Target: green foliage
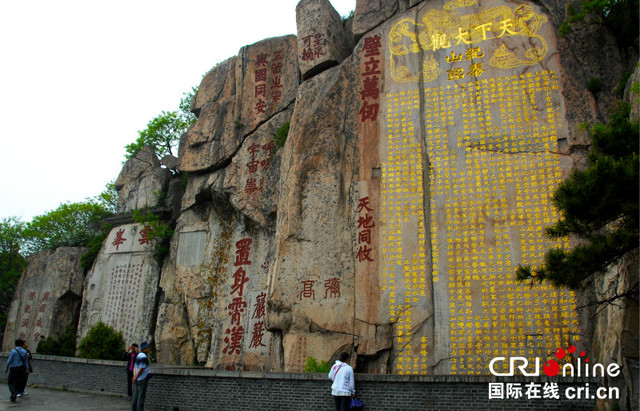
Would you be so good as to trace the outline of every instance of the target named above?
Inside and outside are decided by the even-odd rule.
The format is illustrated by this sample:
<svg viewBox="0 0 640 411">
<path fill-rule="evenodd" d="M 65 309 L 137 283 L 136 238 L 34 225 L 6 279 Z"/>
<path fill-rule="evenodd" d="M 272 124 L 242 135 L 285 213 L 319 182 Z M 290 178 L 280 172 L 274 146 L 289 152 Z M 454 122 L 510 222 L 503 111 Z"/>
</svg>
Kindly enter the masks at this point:
<svg viewBox="0 0 640 411">
<path fill-rule="evenodd" d="M 182 176 L 181 182 L 180 184 L 183 189 L 186 189 L 188 185 L 190 178 L 190 174 L 188 173 L 183 173 Z"/>
<path fill-rule="evenodd" d="M 557 286 L 566 286 L 572 289 L 584 288 L 591 277 L 605 272 L 609 266 L 620 261 L 624 255 L 639 247 L 639 191 L 638 123 L 630 123 L 628 117 L 630 109 L 628 104 L 624 103 L 614 110 L 608 123 L 592 125 L 589 129 L 592 139 L 588 166 L 582 170 L 575 170 L 556 190 L 553 197 L 554 204 L 563 217 L 553 225 L 545 229 L 547 237 L 555 240 L 572 235 L 581 241 L 574 249 L 553 248 L 546 253 L 544 265 L 535 269 L 528 266 L 519 266 L 516 271 L 517 281 L 548 281 Z"/>
<path fill-rule="evenodd" d="M 309 373 L 329 373 L 330 369 L 329 365 L 327 361 L 321 361 L 320 363 L 313 357 L 309 356 L 306 360 L 304 372 Z"/>
<path fill-rule="evenodd" d="M 625 74 L 624 72 L 615 90 L 614 91 L 617 96 L 622 97 L 627 83 L 631 77 L 632 76 L 632 72 L 626 72 Z"/>
<path fill-rule="evenodd" d="M 187 93 L 183 93 L 183 97 L 180 102 L 178 110 L 168 112 L 164 111 L 147 123 L 147 128 L 139 132 L 139 136 L 136 141 L 125 146 L 127 159 L 131 158 L 141 149 L 147 145 L 153 146 L 156 153 L 161 158 L 165 155 L 173 155 L 173 151 L 177 149 L 180 138 L 197 119 L 194 114 L 190 111 L 191 103 L 197 92 L 197 88 L 193 87 L 191 91 Z"/>
<path fill-rule="evenodd" d="M 78 347 L 78 357 L 82 358 L 111 360 L 120 360 L 122 353 L 125 349 L 125 344 L 122 333 L 118 331 L 100 321 L 89 331 L 87 335 L 80 343 Z"/>
<path fill-rule="evenodd" d="M 284 147 L 289 131 L 290 127 L 290 123 L 288 122 L 279 127 L 273 135 L 273 140 L 278 148 L 280 148 Z"/>
<path fill-rule="evenodd" d="M 107 184 L 106 183 L 105 189 L 102 193 L 95 197 L 88 199 L 88 201 L 101 205 L 107 213 L 116 214 L 117 212 L 118 191 L 115 188 L 115 180 L 114 180 Z"/>
<path fill-rule="evenodd" d="M 102 244 L 108 235 L 112 227 L 112 224 L 104 224 L 100 223 L 100 229 L 94 233 L 92 230 L 92 235 L 86 245 L 90 249 L 80 257 L 81 266 L 86 269 L 90 269 L 101 248 Z M 105 191 L 90 200 L 97 204 L 102 205 L 104 209 L 108 214 L 106 216 L 116 214 L 117 208 L 118 193 L 115 188 L 115 184 L 113 180 L 105 186 Z M 96 217 L 99 219 L 105 217 Z"/>
<path fill-rule="evenodd" d="M 53 249 L 65 246 L 84 246 L 88 244 L 96 233 L 91 227 L 91 223 L 96 223 L 113 214 L 103 204 L 91 201 L 81 203 L 69 203 L 61 204 L 57 209 L 33 218 L 27 225 L 24 231 L 26 252 L 29 253 L 46 249 Z"/>
<path fill-rule="evenodd" d="M 586 87 L 591 93 L 595 94 L 599 93 L 602 89 L 602 83 L 600 79 L 595 77 L 589 79 Z"/>
<path fill-rule="evenodd" d="M 7 315 L 15 290 L 17 284 L 23 271 L 27 265 L 27 261 L 21 252 L 25 242 L 24 232 L 26 225 L 14 216 L 0 221 L 0 330 L 4 330 L 6 323 Z"/>
<path fill-rule="evenodd" d="M 634 47 L 635 40 L 638 36 L 639 27 L 638 23 L 639 17 L 639 0 L 579 0 L 579 5 L 578 9 L 572 6 L 568 7 L 568 15 L 566 20 L 562 24 L 560 28 L 560 34 L 564 36 L 568 34 L 577 24 L 592 23 L 602 24 L 612 32 L 621 48 Z"/>
<path fill-rule="evenodd" d="M 110 224 L 102 224 L 100 231 L 94 234 L 87 244 L 89 250 L 81 256 L 80 262 L 82 267 L 87 270 L 91 268 L 94 262 L 97 257 L 104 241 L 107 237 L 109 233 L 113 226 Z"/>
<path fill-rule="evenodd" d="M 49 337 L 39 342 L 37 347 L 36 352 L 40 354 L 60 356 L 71 357 L 75 357 L 76 337 L 74 329 L 68 326 L 64 333 L 60 335 L 57 339 Z"/>
<path fill-rule="evenodd" d="M 155 244 L 154 257 L 160 264 L 169 251 L 169 244 L 173 231 L 169 225 L 160 220 L 160 218 L 154 214 L 149 212 L 144 214 L 139 210 L 135 210 L 133 216 L 135 222 L 144 226 L 144 229 L 148 229 L 147 237 L 152 244 Z"/>
<path fill-rule="evenodd" d="M 351 10 L 347 15 L 343 16 L 341 16 L 341 21 L 344 27 L 349 20 L 353 18 L 355 14 L 355 10 Z"/>
<path fill-rule="evenodd" d="M 161 207 L 165 204 L 166 198 L 168 193 L 167 190 L 157 190 L 159 191 L 154 191 L 153 193 L 156 197 L 157 200 L 156 205 L 157 207 Z"/>
</svg>

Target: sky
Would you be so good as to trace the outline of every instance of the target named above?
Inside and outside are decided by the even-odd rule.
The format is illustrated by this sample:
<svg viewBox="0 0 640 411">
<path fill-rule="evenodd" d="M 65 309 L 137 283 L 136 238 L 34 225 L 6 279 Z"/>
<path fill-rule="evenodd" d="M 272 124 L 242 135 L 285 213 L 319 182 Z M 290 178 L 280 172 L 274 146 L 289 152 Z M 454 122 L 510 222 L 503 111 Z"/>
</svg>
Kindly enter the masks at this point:
<svg viewBox="0 0 640 411">
<path fill-rule="evenodd" d="M 17 217 L 26 221 L 55 209 L 62 203 L 83 201 L 104 191 L 106 184 L 116 179 L 122 168 L 125 152 L 124 146 L 135 141 L 148 122 L 162 112 L 176 110 L 183 94 L 199 84 L 204 74 L 217 64 L 237 54 L 240 48 L 266 38 L 296 33 L 295 8 L 299 0 L 246 0 L 242 1 L 200 0 L 167 1 L 163 0 L 57 0 L 0 0 L 0 142 L 3 170 L 0 174 L 0 218 Z M 342 17 L 355 8 L 355 0 L 329 0 Z"/>
</svg>

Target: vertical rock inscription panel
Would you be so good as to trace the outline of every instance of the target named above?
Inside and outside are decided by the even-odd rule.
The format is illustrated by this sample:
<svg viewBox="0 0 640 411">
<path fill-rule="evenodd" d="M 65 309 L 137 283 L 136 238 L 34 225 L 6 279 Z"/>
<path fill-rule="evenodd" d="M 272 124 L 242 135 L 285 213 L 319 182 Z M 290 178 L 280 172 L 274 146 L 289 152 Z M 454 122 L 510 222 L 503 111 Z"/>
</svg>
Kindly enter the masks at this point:
<svg viewBox="0 0 640 411">
<path fill-rule="evenodd" d="M 557 145 L 567 135 L 554 34 L 546 16 L 536 6 L 495 1 L 430 1 L 392 20 L 385 35 L 388 67 L 381 103 L 385 115 L 381 143 L 382 282 L 390 322 L 394 323 L 394 346 L 398 352 L 393 371 L 402 374 L 445 373 L 475 375 L 488 373 L 487 364 L 495 356 L 543 356 L 561 346 L 580 343 L 573 293 L 545 286 L 533 288 L 514 282 L 515 267 L 519 264 L 541 265 L 545 250 L 556 244 L 544 238 L 544 228 L 558 218 L 549 198 L 563 175 Z M 423 328 L 423 304 L 432 296 L 435 319 L 434 341 L 429 341 Z"/>
<path fill-rule="evenodd" d="M 122 332 L 127 343 L 139 342 L 146 339 L 151 341 L 154 318 L 153 314 L 156 304 L 159 269 L 153 255 L 153 245 L 149 239 L 149 228 L 136 224 L 129 224 L 113 228 L 103 245 L 103 247 L 86 279 L 78 334 L 82 339 L 94 325 L 101 321 L 117 330 Z"/>
</svg>

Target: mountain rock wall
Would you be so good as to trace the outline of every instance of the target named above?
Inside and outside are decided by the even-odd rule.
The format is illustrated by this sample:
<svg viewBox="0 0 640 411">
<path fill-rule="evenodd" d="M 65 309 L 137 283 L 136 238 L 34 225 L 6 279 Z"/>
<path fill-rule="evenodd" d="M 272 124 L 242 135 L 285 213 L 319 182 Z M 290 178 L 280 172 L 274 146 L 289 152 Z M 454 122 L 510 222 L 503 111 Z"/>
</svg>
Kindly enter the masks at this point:
<svg viewBox="0 0 640 411">
<path fill-rule="evenodd" d="M 84 270 L 80 263 L 80 258 L 88 249 L 81 247 L 64 247 L 54 250 L 48 250 L 35 253 L 28 257 L 28 265 L 18 282 L 12 303 L 8 314 L 3 343 L 3 349 L 7 351 L 14 347 L 14 340 L 18 338 L 25 340 L 34 352 L 41 339 L 51 336 L 55 338 L 66 331 L 67 327 L 75 328 L 78 322 L 81 306 L 84 287 Z"/>
<path fill-rule="evenodd" d="M 558 349 L 574 345 L 589 352 L 593 336 L 590 312 L 575 309 L 584 296 L 548 287 L 514 283 L 517 264 L 541 264 L 545 250 L 554 245 L 542 233 L 558 216 L 549 198 L 561 180 L 584 161 L 589 139 L 579 123 L 601 121 L 616 99 L 613 92 L 620 77 L 638 61 L 635 51 L 621 52 L 603 28 L 585 24 L 564 37 L 557 36 L 568 2 L 484 0 L 357 2 L 353 19 L 342 23 L 327 0 L 301 0 L 296 9 L 298 35 L 266 39 L 246 47 L 208 72 L 191 106 L 198 120 L 181 139 L 176 169 L 181 175 L 172 175 L 145 149 L 127 164 L 119 178 L 120 212 L 158 206 L 150 194 L 173 187 L 167 220 L 174 228 L 169 251 L 161 266 L 153 262 L 151 244 L 142 245 L 144 226 L 130 223 L 115 227 L 86 280 L 78 335 L 83 335 L 99 319 L 124 331 L 128 341 L 153 340 L 159 362 L 234 370 L 303 371 L 307 357 L 332 361 L 344 350 L 353 351 L 360 372 L 410 374 L 487 374 L 490 358 L 516 356 L 548 358 Z M 604 87 L 596 96 L 585 88 L 590 77 L 599 77 Z M 287 139 L 281 147 L 273 136 L 288 126 Z M 133 283 L 138 287 L 133 297 L 124 287 Z"/>
</svg>

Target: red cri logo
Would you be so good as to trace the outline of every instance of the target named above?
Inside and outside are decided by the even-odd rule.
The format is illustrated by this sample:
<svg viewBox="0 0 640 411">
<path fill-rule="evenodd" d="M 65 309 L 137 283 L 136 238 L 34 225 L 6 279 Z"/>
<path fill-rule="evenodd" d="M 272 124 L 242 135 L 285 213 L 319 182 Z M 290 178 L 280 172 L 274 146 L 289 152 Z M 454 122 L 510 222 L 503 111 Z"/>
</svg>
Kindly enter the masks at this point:
<svg viewBox="0 0 640 411">
<path fill-rule="evenodd" d="M 547 361 L 543 366 L 543 371 L 547 376 L 552 377 L 557 376 L 560 370 L 560 366 L 557 361 L 552 359 Z M 563 348 L 559 348 L 555 351 L 555 355 L 557 359 L 562 360 L 566 357 L 567 353 Z M 571 345 L 568 349 L 569 354 L 573 354 L 576 350 L 575 346 Z M 580 357 L 583 357 L 587 354 L 583 351 L 580 352 Z M 589 358 L 585 358 L 585 363 L 589 362 Z"/>
</svg>

